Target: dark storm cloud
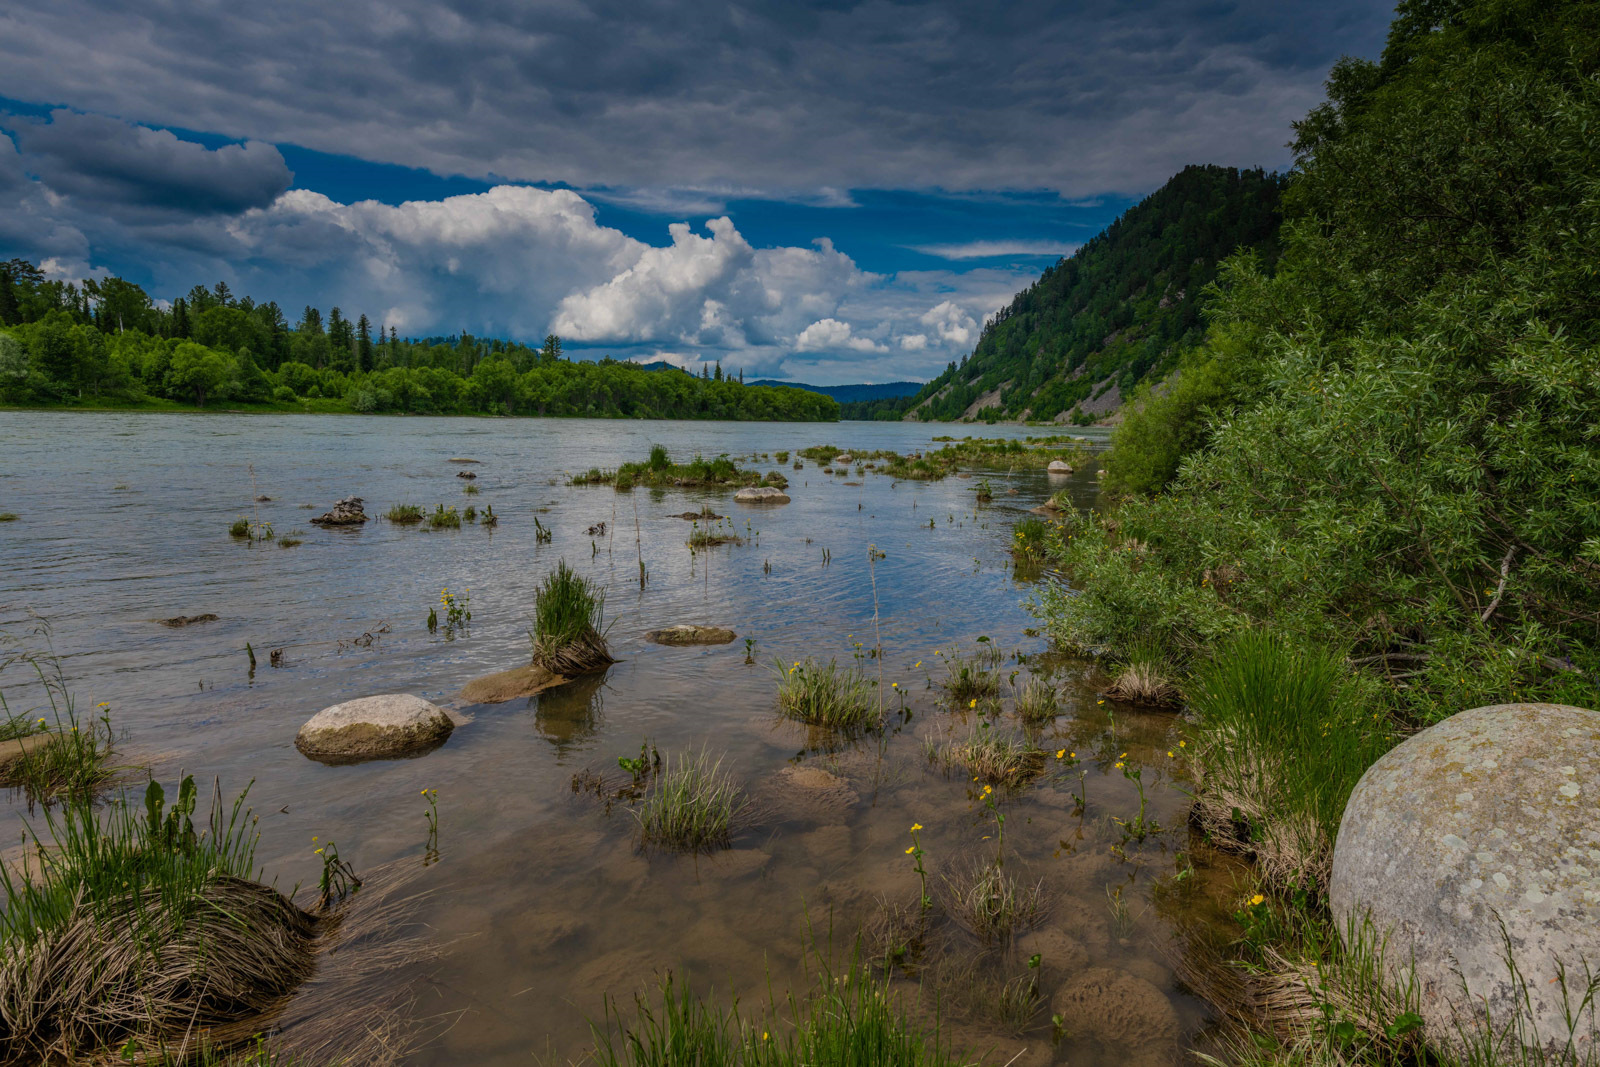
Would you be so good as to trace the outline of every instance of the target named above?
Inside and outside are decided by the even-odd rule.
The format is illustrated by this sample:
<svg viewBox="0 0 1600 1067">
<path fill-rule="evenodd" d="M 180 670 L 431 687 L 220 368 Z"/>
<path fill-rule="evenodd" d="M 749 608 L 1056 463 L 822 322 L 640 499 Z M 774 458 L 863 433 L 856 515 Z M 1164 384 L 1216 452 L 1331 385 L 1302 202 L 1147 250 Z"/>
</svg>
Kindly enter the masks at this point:
<svg viewBox="0 0 1600 1067">
<path fill-rule="evenodd" d="M 124 0 L 57 0 L 16 7 L 0 20 L 0 94 L 116 114 L 139 121 L 280 142 L 453 173 L 619 187 L 748 188 L 777 194 L 832 188 L 1051 188 L 1073 195 L 1149 190 L 1189 161 L 1281 164 L 1288 124 L 1317 100 L 1324 72 L 1340 52 L 1373 52 L 1381 42 L 1389 7 L 1369 0 L 1340 4 L 1137 2 L 718 4 L 607 0 L 416 0 L 228 5 L 179 0 L 156 6 Z"/>
<path fill-rule="evenodd" d="M 212 150 L 194 141 L 182 140 L 169 131 L 137 126 L 112 118 L 57 109 L 48 122 L 10 121 L 30 170 L 51 189 L 81 202 L 86 207 L 151 209 L 183 215 L 232 214 L 269 204 L 290 185 L 292 176 L 276 146 L 255 142 L 225 145 Z"/>
</svg>

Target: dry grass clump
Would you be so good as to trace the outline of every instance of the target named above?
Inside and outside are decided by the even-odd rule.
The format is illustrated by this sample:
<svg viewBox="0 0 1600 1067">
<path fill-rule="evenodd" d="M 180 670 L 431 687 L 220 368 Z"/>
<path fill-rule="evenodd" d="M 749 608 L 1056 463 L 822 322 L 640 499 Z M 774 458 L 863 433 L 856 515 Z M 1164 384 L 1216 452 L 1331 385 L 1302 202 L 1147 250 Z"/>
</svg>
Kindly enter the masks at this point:
<svg viewBox="0 0 1600 1067">
<path fill-rule="evenodd" d="M 809 658 L 786 667 L 782 661 L 777 662 L 779 708 L 787 716 L 812 725 L 845 730 L 864 730 L 876 728 L 881 722 L 879 710 L 872 701 L 871 685 L 859 668 L 839 668 L 833 660 L 824 665 Z"/>
<path fill-rule="evenodd" d="M 36 857 L 18 875 L 0 867 L 6 906 L 0 925 L 0 1062 L 70 1058 L 110 1047 L 162 1048 L 185 1042 L 186 1036 L 273 1010 L 312 971 L 312 945 L 319 921 L 275 890 L 250 880 L 257 834 L 241 797 L 227 814 L 216 797 L 208 830 L 197 833 L 192 821 L 195 798 L 193 778 L 187 778 L 169 810 L 159 783 L 148 786 L 142 812 L 128 801 L 97 810 L 87 799 L 69 803 L 59 814 L 47 813 L 49 843 L 34 838 Z"/>
<path fill-rule="evenodd" d="M 1019 718 L 1026 724 L 1039 724 L 1056 718 L 1061 713 L 1056 687 L 1046 680 L 1037 676 L 1030 675 L 1016 689 L 1015 705 Z"/>
<path fill-rule="evenodd" d="M 960 1017 L 1019 1037 L 1030 1028 L 1045 1003 L 1037 970 L 1014 963 L 1008 972 L 1006 953 L 991 950 L 977 953 L 967 952 L 942 956 L 926 969 L 923 986 L 932 992 L 940 1005 Z M 1018 966 L 1023 966 L 1023 974 L 1010 973 Z"/>
<path fill-rule="evenodd" d="M 534 628 L 531 634 L 533 663 L 556 674 L 573 676 L 601 669 L 616 661 L 609 652 L 603 629 L 604 590 L 595 588 L 562 560 L 536 591 Z"/>
<path fill-rule="evenodd" d="M 984 941 L 1002 941 L 1033 926 L 1043 916 L 1045 901 L 1042 883 L 1024 884 L 992 860 L 983 859 L 956 866 L 942 878 L 939 890 L 940 903 L 948 915 L 975 936 Z"/>
<path fill-rule="evenodd" d="M 1173 705 L 1179 702 L 1180 692 L 1159 663 L 1146 661 L 1120 665 L 1114 672 L 1113 681 L 1106 691 L 1107 695 L 1115 699 L 1137 704 L 1160 707 Z"/>
<path fill-rule="evenodd" d="M 974 777 L 992 785 L 1015 787 L 1023 785 L 1042 773 L 1045 765 L 1045 753 L 1025 739 L 999 735 L 990 729 L 980 728 L 964 739 L 947 743 L 937 750 L 937 759 L 947 767 L 957 764 L 964 766 Z"/>
<path fill-rule="evenodd" d="M 695 757 L 684 753 L 674 759 L 670 757 L 633 813 L 639 820 L 642 845 L 687 852 L 707 851 L 728 846 L 739 821 L 750 812 L 751 806 L 742 789 L 721 770 L 721 760 L 713 761 L 703 752 Z"/>
</svg>

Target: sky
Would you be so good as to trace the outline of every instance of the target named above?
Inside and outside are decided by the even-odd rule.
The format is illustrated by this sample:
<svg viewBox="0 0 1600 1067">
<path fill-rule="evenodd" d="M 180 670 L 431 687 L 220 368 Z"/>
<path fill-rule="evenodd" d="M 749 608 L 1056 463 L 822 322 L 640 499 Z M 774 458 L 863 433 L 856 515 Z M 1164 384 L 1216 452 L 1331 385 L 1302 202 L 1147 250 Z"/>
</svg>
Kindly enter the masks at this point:
<svg viewBox="0 0 1600 1067">
<path fill-rule="evenodd" d="M 979 3 L 956 2 L 688 3 L 681 0 L 298 0 L 246 5 L 207 0 L 57 0 L 0 7 L 0 259 L 23 256 L 60 278 L 124 276 L 165 300 L 218 279 L 297 318 L 303 305 L 338 306 L 417 337 L 460 333 L 533 340 L 555 331 L 575 355 L 670 361 L 693 369 L 710 360 L 751 375 L 818 384 L 928 378 L 972 350 L 986 316 L 1188 163 L 1285 169 L 1292 123 L 1320 100 L 1327 71 L 1341 54 L 1376 56 L 1393 10 L 1389 3 L 1184 0 Z"/>
</svg>

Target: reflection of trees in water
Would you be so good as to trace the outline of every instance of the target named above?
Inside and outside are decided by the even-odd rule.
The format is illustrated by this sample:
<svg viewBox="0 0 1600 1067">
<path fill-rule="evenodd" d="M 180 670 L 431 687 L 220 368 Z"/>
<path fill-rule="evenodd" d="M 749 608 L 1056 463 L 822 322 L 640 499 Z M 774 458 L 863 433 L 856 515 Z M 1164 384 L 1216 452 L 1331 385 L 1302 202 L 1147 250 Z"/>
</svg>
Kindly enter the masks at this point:
<svg viewBox="0 0 1600 1067">
<path fill-rule="evenodd" d="M 534 716 L 536 729 L 562 754 L 574 748 L 581 747 L 597 733 L 603 718 L 603 693 L 606 687 L 607 672 L 597 672 L 541 693 L 535 697 Z"/>
</svg>

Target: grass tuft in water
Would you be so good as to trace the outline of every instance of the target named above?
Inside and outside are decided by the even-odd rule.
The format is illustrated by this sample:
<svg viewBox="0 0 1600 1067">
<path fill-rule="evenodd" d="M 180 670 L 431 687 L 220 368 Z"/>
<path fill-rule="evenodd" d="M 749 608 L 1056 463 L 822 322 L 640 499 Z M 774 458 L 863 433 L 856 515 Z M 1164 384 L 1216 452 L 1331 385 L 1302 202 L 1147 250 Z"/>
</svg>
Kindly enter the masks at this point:
<svg viewBox="0 0 1600 1067">
<path fill-rule="evenodd" d="M 536 591 L 533 630 L 531 634 L 533 663 L 557 674 L 573 676 L 604 668 L 613 662 L 604 634 L 603 617 L 605 594 L 561 560 Z"/>
<path fill-rule="evenodd" d="M 36 737 L 23 752 L 0 768 L 0 785 L 22 789 L 30 804 L 50 804 L 58 800 L 89 800 L 112 779 L 114 771 L 110 765 L 113 737 L 108 715 L 81 726 L 75 713 L 70 710 L 55 730 Z"/>
<path fill-rule="evenodd" d="M 996 698 L 1000 691 L 1000 677 L 995 669 L 1002 658 L 1000 650 L 991 644 L 985 644 L 977 651 L 967 657 L 952 653 L 946 657 L 946 677 L 943 684 L 952 701 L 968 702 L 974 699 L 985 700 Z"/>
<path fill-rule="evenodd" d="M 461 517 L 454 507 L 447 507 L 441 504 L 436 506 L 436 510 L 428 519 L 428 525 L 430 529 L 461 529 Z"/>
<path fill-rule="evenodd" d="M 1112 698 L 1146 706 L 1165 707 L 1177 704 L 1181 698 L 1180 691 L 1172 679 L 1172 668 L 1161 646 L 1153 641 L 1133 644 L 1113 671 L 1113 679 L 1105 694 Z"/>
<path fill-rule="evenodd" d="M 859 668 L 841 668 L 831 659 L 824 665 L 809 658 L 787 665 L 777 660 L 779 708 L 785 715 L 808 724 L 846 730 L 865 730 L 878 728 L 881 720 L 872 699 L 871 684 Z"/>
<path fill-rule="evenodd" d="M 1021 520 L 1013 527 L 1011 549 L 1012 555 L 1021 562 L 1036 563 L 1042 562 L 1046 556 L 1049 525 L 1037 517 L 1029 517 Z"/>
<path fill-rule="evenodd" d="M 1025 884 L 992 860 L 982 860 L 959 866 L 943 877 L 940 889 L 941 901 L 946 913 L 975 936 L 985 941 L 1005 941 L 1014 934 L 1030 928 L 1044 913 L 1044 896 L 1042 883 Z"/>
<path fill-rule="evenodd" d="M 988 784 L 1015 787 L 1025 784 L 1042 773 L 1045 765 L 1045 753 L 1026 740 L 997 734 L 985 725 L 974 730 L 966 739 L 947 743 L 937 751 L 937 757 L 947 768 L 958 764 L 965 767 L 972 776 Z"/>
<path fill-rule="evenodd" d="M 0 973 L 0 1011 L 9 1023 L 0 1037 L 0 1055 L 8 1062 L 100 1062 L 105 1049 L 156 1050 L 184 1045 L 196 1026 L 209 1027 L 270 1010 L 311 973 L 316 920 L 273 889 L 252 880 L 257 834 L 242 794 L 228 811 L 215 797 L 208 828 L 197 830 L 193 818 L 198 793 L 191 777 L 183 780 L 170 807 L 161 785 L 152 781 L 140 801 L 126 796 L 104 807 L 80 799 L 47 814 L 47 838 L 33 837 L 33 857 L 18 871 L 8 865 L 0 869 L 5 908 L 0 918 L 0 941 L 11 964 Z"/>
<path fill-rule="evenodd" d="M 1019 718 L 1026 724 L 1034 725 L 1054 720 L 1060 713 L 1059 699 L 1055 686 L 1045 679 L 1030 675 L 1017 687 L 1015 705 Z"/>
<path fill-rule="evenodd" d="M 0 512 L 0 523 L 2 523 L 18 521 L 19 517 L 17 514 L 8 512 Z"/>
<path fill-rule="evenodd" d="M 636 997 L 637 1020 L 625 1026 L 614 1003 L 608 1003 L 604 1024 L 592 1026 L 596 1067 L 922 1067 L 973 1067 L 975 1059 L 955 1053 L 941 1033 L 937 1014 L 930 1026 L 909 1010 L 888 979 L 875 975 L 858 950 L 843 967 L 833 968 L 819 955 L 810 995 L 790 992 L 782 1009 L 772 1000 L 760 1015 L 743 1014 L 737 1003 L 723 1009 L 714 997 L 701 997 L 670 972 L 661 978 L 656 997 Z"/>
<path fill-rule="evenodd" d="M 689 852 L 706 851 L 727 847 L 739 822 L 751 808 L 741 788 L 722 771 L 720 759 L 714 762 L 703 752 L 696 756 L 681 754 L 675 759 L 669 757 L 641 802 L 633 811 L 640 824 L 642 846 Z"/>
<path fill-rule="evenodd" d="M 389 522 L 406 525 L 421 523 L 426 517 L 422 506 L 411 504 L 398 504 L 391 507 L 385 515 Z"/>
</svg>

